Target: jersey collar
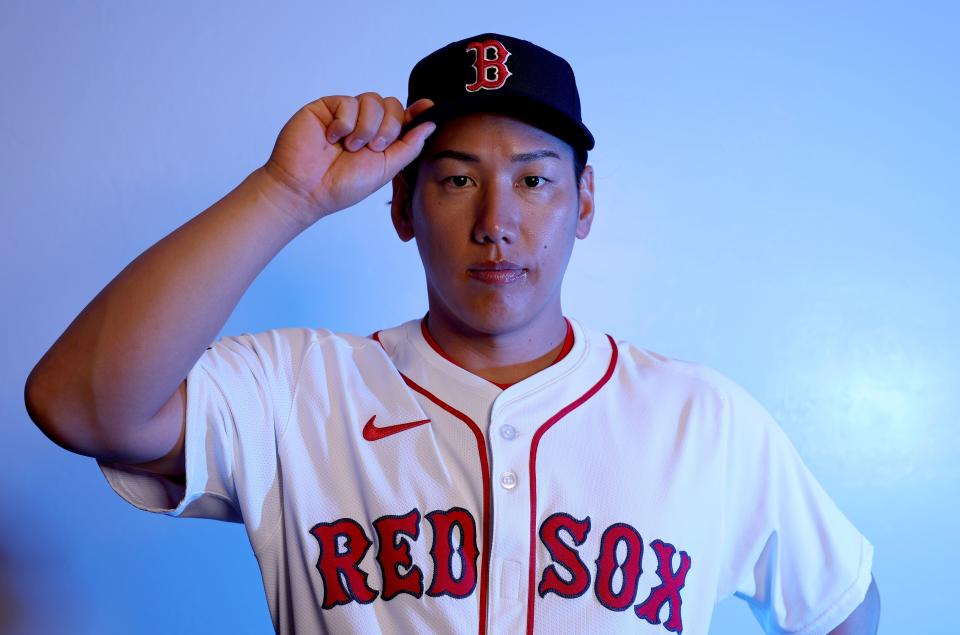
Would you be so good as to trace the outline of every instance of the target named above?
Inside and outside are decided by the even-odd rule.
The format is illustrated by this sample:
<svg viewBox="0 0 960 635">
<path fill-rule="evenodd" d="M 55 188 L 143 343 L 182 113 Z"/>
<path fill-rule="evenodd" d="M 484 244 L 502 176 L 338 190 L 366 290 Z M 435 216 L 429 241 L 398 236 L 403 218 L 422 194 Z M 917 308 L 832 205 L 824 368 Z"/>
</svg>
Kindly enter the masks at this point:
<svg viewBox="0 0 960 635">
<path fill-rule="evenodd" d="M 421 334 L 424 340 L 437 355 L 466 372 L 470 372 L 455 361 L 442 349 L 429 332 L 428 323 L 428 313 L 421 319 L 420 324 Z M 560 351 L 555 359 L 551 362 L 551 366 L 559 362 L 564 359 L 573 347 L 575 338 L 573 328 L 569 320 L 565 316 L 564 318 L 566 325 L 566 334 Z M 504 391 L 519 382 L 505 383 L 494 382 L 481 377 L 481 378 Z"/>
</svg>

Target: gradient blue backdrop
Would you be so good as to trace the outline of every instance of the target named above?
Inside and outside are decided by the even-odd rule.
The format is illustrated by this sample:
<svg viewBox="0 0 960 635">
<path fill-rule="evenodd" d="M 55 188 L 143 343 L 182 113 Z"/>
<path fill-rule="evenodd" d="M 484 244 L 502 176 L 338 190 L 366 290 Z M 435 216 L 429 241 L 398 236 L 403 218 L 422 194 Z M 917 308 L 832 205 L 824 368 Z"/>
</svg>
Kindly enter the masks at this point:
<svg viewBox="0 0 960 635">
<path fill-rule="evenodd" d="M 407 71 L 433 47 L 489 29 L 532 39 L 567 56 L 578 72 L 586 119 L 599 141 L 591 160 L 597 171 L 598 209 L 592 235 L 576 247 L 563 292 L 566 313 L 658 352 L 715 366 L 745 386 L 773 412 L 827 490 L 876 547 L 875 572 L 883 596 L 883 634 L 952 632 L 958 558 L 958 317 L 958 26 L 960 13 L 951 2 L 777 2 L 693 4 L 517 2 L 430 3 L 35 2 L 3 0 L 0 10 L 0 189 L 4 360 L 0 385 L 0 633 L 269 632 L 270 622 L 255 561 L 240 526 L 138 513 L 110 490 L 92 459 L 68 454 L 47 441 L 25 416 L 21 388 L 30 368 L 90 299 L 139 253 L 223 195 L 266 159 L 279 128 L 300 105 L 324 94 L 374 91 L 404 96 Z M 364 333 L 423 314 L 424 285 L 415 246 L 398 242 L 388 221 L 386 189 L 351 210 L 324 220 L 286 248 L 254 283 L 224 328 L 225 335 L 297 324 Z M 760 632 L 744 604 L 734 599 L 719 604 L 712 635 Z"/>
</svg>

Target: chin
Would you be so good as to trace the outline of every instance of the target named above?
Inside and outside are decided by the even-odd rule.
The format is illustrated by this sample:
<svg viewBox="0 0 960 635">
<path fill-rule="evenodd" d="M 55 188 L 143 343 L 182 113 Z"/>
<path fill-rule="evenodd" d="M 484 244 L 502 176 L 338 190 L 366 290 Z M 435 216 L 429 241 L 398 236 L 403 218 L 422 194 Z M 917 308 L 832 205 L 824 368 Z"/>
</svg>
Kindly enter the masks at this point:
<svg viewBox="0 0 960 635">
<path fill-rule="evenodd" d="M 487 303 L 482 306 L 473 306 L 457 313 L 457 319 L 470 329 L 488 335 L 494 335 L 511 332 L 524 326 L 534 318 L 536 312 L 527 307 L 519 307 L 516 302 L 505 302 Z"/>
<path fill-rule="evenodd" d="M 510 333 L 521 329 L 537 319 L 540 314 L 551 304 L 549 299 L 531 289 L 499 290 L 489 290 L 472 288 L 448 289 L 446 293 L 441 293 L 435 288 L 427 287 L 431 311 L 443 314 L 443 320 L 465 331 L 488 336 Z"/>
</svg>

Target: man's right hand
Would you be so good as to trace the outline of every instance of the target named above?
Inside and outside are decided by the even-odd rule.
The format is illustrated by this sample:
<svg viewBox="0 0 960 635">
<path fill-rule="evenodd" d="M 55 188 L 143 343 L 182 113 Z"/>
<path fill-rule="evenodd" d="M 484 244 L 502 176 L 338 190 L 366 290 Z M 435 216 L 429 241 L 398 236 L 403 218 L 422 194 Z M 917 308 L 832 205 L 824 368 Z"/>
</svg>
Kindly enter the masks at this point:
<svg viewBox="0 0 960 635">
<path fill-rule="evenodd" d="M 286 123 L 279 135 L 272 153 L 263 170 L 274 180 L 295 195 L 295 199 L 300 201 L 299 209 L 289 211 L 307 226 L 324 216 L 356 204 L 387 183 L 420 153 L 427 138 L 436 127 L 432 122 L 426 122 L 400 136 L 402 127 L 434 104 L 429 100 L 421 99 L 405 110 L 400 101 L 393 97 L 384 98 L 375 93 L 364 93 L 356 97 L 330 96 L 321 98 L 304 106 Z"/>
<path fill-rule="evenodd" d="M 425 99 L 404 110 L 398 100 L 369 93 L 356 97 L 327 97 L 306 105 L 283 127 L 269 161 L 217 202 L 145 251 L 122 271 L 85 308 L 35 366 L 27 380 L 24 393 L 27 412 L 48 437 L 70 451 L 151 472 L 182 478 L 185 468 L 186 376 L 222 328 L 247 288 L 281 249 L 320 217 L 356 203 L 382 186 L 418 155 L 435 124 L 426 122 L 400 137 L 401 127 L 433 104 Z M 277 211 L 292 222 L 279 222 Z"/>
</svg>

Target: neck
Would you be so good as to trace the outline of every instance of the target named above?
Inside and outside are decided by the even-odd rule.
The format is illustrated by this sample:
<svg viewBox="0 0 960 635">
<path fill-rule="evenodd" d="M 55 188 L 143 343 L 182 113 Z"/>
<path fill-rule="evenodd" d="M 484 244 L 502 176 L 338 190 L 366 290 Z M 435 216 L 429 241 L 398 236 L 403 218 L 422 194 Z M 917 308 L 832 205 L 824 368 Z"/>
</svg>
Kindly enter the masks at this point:
<svg viewBox="0 0 960 635">
<path fill-rule="evenodd" d="M 451 319 L 442 311 L 429 310 L 427 325 L 429 333 L 444 353 L 458 365 L 472 373 L 497 384 L 511 384 L 522 380 L 551 365 L 560 353 L 567 331 L 567 325 L 558 304 L 553 311 L 544 311 L 529 323 L 518 329 L 491 333 L 477 330 Z"/>
</svg>

